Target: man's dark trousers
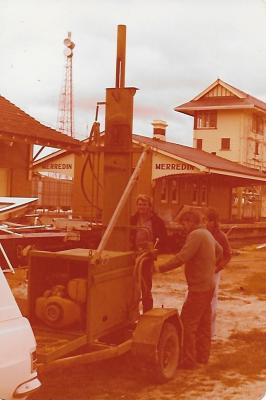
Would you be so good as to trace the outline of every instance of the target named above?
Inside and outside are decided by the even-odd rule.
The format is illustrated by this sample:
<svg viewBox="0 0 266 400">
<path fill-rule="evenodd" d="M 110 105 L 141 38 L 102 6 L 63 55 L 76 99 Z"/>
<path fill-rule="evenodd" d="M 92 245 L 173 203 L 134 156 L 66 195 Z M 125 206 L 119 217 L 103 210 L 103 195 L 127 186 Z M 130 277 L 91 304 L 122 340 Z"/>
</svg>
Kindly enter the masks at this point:
<svg viewBox="0 0 266 400">
<path fill-rule="evenodd" d="M 153 308 L 152 286 L 152 281 L 153 267 L 154 263 L 153 259 L 148 259 L 144 262 L 142 270 L 142 284 L 141 282 L 142 299 L 143 311 L 144 313 L 149 310 Z"/>
<path fill-rule="evenodd" d="M 207 363 L 210 355 L 211 337 L 211 301 L 213 294 L 213 289 L 205 292 L 197 292 L 189 291 L 181 312 L 181 318 L 184 329 L 184 339 L 182 363 L 186 367 L 191 368 L 195 367 L 197 362 Z"/>
</svg>

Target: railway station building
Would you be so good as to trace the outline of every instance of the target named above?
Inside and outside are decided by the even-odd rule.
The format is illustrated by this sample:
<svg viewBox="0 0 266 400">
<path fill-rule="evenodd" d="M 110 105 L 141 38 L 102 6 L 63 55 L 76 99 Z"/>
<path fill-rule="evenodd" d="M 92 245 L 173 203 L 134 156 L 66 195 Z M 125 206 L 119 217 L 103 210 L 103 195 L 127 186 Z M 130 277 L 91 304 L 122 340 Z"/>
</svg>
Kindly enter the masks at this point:
<svg viewBox="0 0 266 400">
<path fill-rule="evenodd" d="M 235 190 L 239 187 L 251 187 L 266 184 L 266 175 L 260 171 L 207 152 L 203 150 L 168 142 L 166 138 L 166 124 L 162 121 L 153 121 L 153 137 L 147 137 L 133 134 L 133 170 L 143 150 L 148 148 L 148 154 L 131 196 L 131 207 L 133 211 L 137 193 L 147 193 L 153 197 L 155 211 L 170 224 L 176 221 L 179 214 L 184 206 L 203 207 L 214 207 L 219 211 L 222 221 L 229 222 L 242 220 L 239 204 L 235 202 Z M 104 192 L 103 185 L 103 147 L 104 133 L 97 151 L 92 151 L 88 159 L 87 153 L 79 154 L 74 154 L 69 151 L 60 151 L 34 163 L 34 171 L 57 170 L 60 166 L 69 164 L 69 168 L 64 172 L 73 175 L 72 206 L 73 216 L 97 221 L 101 220 L 101 216 Z M 256 220 L 260 220 L 260 204 L 255 201 L 246 206 L 252 208 L 247 214 Z M 119 170 L 119 160 L 116 168 Z"/>
<path fill-rule="evenodd" d="M 175 110 L 185 114 L 193 118 L 194 122 L 193 137 L 193 147 L 211 153 L 253 169 L 266 173 L 266 103 L 241 90 L 236 88 L 221 80 L 218 79 L 188 102 L 176 107 Z M 257 219 L 258 215 L 262 218 L 266 218 L 266 191 L 264 186 L 251 185 L 250 187 L 239 187 L 234 190 L 234 200 L 238 205 L 238 214 L 239 219 L 243 219 L 250 218 Z M 256 212 L 259 206 L 260 212 Z"/>
<path fill-rule="evenodd" d="M 216 207 L 223 221 L 258 221 L 266 217 L 263 187 L 266 183 L 265 164 L 266 149 L 265 128 L 266 104 L 242 91 L 232 87 L 221 80 L 217 80 L 192 100 L 175 108 L 176 111 L 184 113 L 194 118 L 193 148 L 169 142 L 166 138 L 166 123 L 159 121 L 153 122 L 153 137 L 133 135 L 133 170 L 144 148 L 149 148 L 148 155 L 131 197 L 133 210 L 137 193 L 147 193 L 153 196 L 155 209 L 167 222 L 175 221 L 183 206 Z M 104 132 L 100 136 L 100 142 L 96 144 L 93 151 L 86 148 L 86 141 L 82 144 L 78 141 L 53 129 L 43 125 L 0 95 L 0 195 L 5 196 L 16 196 L 25 197 L 37 195 L 40 199 L 40 206 L 72 206 L 73 216 L 100 221 L 103 207 L 103 151 Z M 57 148 L 61 150 L 37 161 L 32 157 L 32 148 L 34 144 Z M 59 187 L 50 191 L 49 196 L 44 188 L 49 180 L 49 187 Z M 54 173 L 54 178 L 42 175 L 43 171 Z M 62 190 L 63 184 L 67 189 Z"/>
<path fill-rule="evenodd" d="M 53 129 L 42 124 L 2 96 L 0 96 L 0 196 L 15 197 L 32 197 L 32 166 L 34 161 L 33 152 L 33 146 L 38 144 L 40 148 L 49 147 L 74 151 L 80 147 L 79 141 L 65 135 Z"/>
</svg>

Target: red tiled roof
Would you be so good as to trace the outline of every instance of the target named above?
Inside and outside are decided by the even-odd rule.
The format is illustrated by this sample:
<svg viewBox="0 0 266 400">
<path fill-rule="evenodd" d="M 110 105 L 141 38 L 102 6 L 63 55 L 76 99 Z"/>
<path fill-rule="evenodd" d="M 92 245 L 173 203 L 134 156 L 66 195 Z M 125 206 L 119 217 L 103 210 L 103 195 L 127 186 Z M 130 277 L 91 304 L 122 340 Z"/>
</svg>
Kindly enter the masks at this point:
<svg viewBox="0 0 266 400">
<path fill-rule="evenodd" d="M 235 162 L 231 161 L 210 153 L 194 148 L 174 143 L 157 140 L 152 138 L 146 137 L 139 135 L 133 135 L 133 139 L 139 142 L 165 152 L 171 155 L 185 159 L 188 163 L 193 162 L 200 165 L 212 170 L 216 170 L 223 171 L 234 174 L 239 174 L 252 176 L 266 180 L 266 174 L 263 173 L 255 169 L 244 166 Z"/>
<path fill-rule="evenodd" d="M 0 139 L 16 141 L 17 140 L 46 146 L 64 148 L 71 148 L 73 149 L 80 146 L 80 142 L 77 140 L 70 137 L 42 124 L 19 108 L 2 96 L 0 96 Z"/>
<path fill-rule="evenodd" d="M 238 92 L 241 97 L 233 96 L 227 96 L 197 97 L 197 100 L 192 100 L 179 106 L 175 107 L 175 111 L 181 112 L 190 115 L 194 115 L 195 110 L 214 109 L 226 109 L 249 108 L 257 108 L 266 111 L 266 103 L 226 83 L 220 80 L 217 80 L 217 84 L 224 86 L 228 89 L 233 89 L 234 93 Z"/>
<path fill-rule="evenodd" d="M 245 177 L 254 177 L 266 182 L 266 174 L 263 173 L 255 169 L 247 167 L 237 163 L 218 156 L 198 149 L 166 141 L 162 141 L 144 136 L 133 134 L 132 138 L 135 142 L 152 147 L 152 148 L 169 154 L 169 156 L 175 156 L 185 160 L 189 164 L 191 162 L 207 168 L 212 171 L 223 171 L 229 175 L 231 174 L 239 174 Z M 65 151 L 54 153 L 35 162 L 35 165 L 39 164 L 45 161 L 49 158 L 50 160 L 66 153 Z"/>
</svg>

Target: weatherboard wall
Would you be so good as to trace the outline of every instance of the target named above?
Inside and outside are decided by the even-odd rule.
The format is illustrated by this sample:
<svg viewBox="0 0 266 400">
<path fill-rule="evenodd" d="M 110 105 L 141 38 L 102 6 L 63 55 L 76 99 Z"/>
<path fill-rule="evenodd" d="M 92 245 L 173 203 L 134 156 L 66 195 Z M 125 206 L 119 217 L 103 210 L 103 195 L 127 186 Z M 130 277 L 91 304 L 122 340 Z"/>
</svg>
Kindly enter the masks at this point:
<svg viewBox="0 0 266 400">
<path fill-rule="evenodd" d="M 1 172 L 0 174 L 3 178 L 3 182 L 1 179 L 0 187 L 0 191 L 3 196 L 7 196 L 30 197 L 31 193 L 29 177 L 29 173 L 30 155 L 31 146 L 22 143 L 12 142 L 14 143 L 1 142 L 0 147 L 0 168 Z"/>
</svg>

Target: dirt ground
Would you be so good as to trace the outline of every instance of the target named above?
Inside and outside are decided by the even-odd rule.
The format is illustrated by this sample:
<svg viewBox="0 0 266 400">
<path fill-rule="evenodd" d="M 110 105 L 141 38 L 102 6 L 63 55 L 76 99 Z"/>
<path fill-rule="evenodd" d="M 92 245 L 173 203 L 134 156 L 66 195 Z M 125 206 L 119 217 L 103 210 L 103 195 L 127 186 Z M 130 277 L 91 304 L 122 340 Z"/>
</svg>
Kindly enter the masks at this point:
<svg viewBox="0 0 266 400">
<path fill-rule="evenodd" d="M 129 353 L 117 359 L 101 362 L 90 365 L 66 369 L 59 369 L 41 374 L 42 388 L 38 393 L 32 396 L 30 400 L 83 400 L 87 399 L 96 400 L 189 400 L 219 400 L 261 400 L 266 392 L 266 308 L 265 304 L 266 296 L 266 247 L 262 249 L 256 249 L 256 245 L 249 245 L 240 249 L 223 272 L 220 288 L 217 321 L 217 335 L 213 341 L 212 352 L 209 364 L 192 371 L 177 370 L 176 377 L 171 381 L 162 385 L 155 385 L 144 372 L 137 369 Z M 176 307 L 180 311 L 186 291 L 183 268 L 179 269 L 165 274 L 159 274 L 154 277 L 154 290 L 155 306 Z M 158 261 L 168 257 L 164 254 Z"/>
</svg>

